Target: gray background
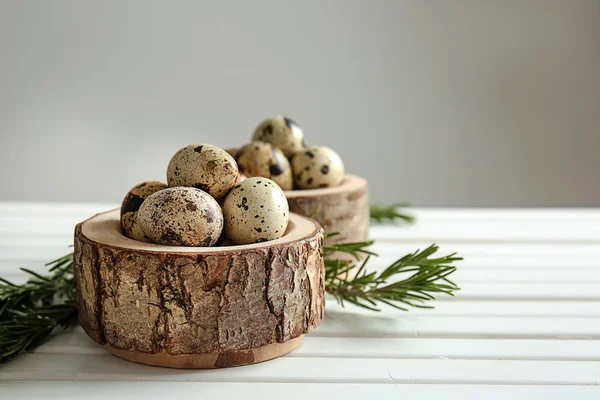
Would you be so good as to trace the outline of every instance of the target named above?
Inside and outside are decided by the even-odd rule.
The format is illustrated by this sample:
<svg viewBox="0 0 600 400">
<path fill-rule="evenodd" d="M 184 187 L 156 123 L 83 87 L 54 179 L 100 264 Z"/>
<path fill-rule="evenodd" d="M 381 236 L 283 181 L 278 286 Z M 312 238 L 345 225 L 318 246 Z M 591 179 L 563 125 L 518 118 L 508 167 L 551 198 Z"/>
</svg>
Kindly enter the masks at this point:
<svg viewBox="0 0 600 400">
<path fill-rule="evenodd" d="M 266 116 L 283 113 L 299 121 L 311 143 L 329 144 L 340 152 L 349 170 L 369 178 L 374 201 L 408 200 L 423 206 L 600 206 L 600 156 L 600 1 L 342 1 L 44 1 L 0 1 L 0 200 L 118 202 L 130 187 L 143 180 L 164 178 L 167 162 L 176 149 L 191 143 L 211 143 L 225 147 L 247 142 L 255 125 Z"/>
</svg>

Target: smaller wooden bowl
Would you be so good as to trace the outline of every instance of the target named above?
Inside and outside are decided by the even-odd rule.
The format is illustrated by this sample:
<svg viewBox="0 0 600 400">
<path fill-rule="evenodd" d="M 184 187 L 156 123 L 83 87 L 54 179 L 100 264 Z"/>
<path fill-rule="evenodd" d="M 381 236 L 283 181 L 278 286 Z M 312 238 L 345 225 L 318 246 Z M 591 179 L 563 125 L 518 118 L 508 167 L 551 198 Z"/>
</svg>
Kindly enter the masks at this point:
<svg viewBox="0 0 600 400">
<path fill-rule="evenodd" d="M 326 232 L 339 232 L 339 235 L 328 238 L 324 243 L 331 244 L 342 242 L 354 242 L 365 241 L 369 239 L 370 210 L 369 206 L 368 185 L 366 180 L 358 176 L 347 174 L 342 184 L 337 187 L 318 189 L 284 191 L 289 203 L 290 211 L 315 219 L 323 226 Z"/>
<path fill-rule="evenodd" d="M 208 368 L 229 367 L 260 362 L 283 355 L 299 345 L 304 335 L 316 327 L 324 317 L 324 268 L 322 256 L 323 231 L 317 222 L 292 213 L 286 234 L 278 240 L 252 245 L 204 248 L 165 246 L 132 240 L 122 234 L 119 221 L 119 210 L 112 210 L 95 216 L 77 225 L 75 231 L 74 269 L 79 317 L 82 327 L 89 336 L 117 356 L 140 363 L 177 368 Z"/>
</svg>

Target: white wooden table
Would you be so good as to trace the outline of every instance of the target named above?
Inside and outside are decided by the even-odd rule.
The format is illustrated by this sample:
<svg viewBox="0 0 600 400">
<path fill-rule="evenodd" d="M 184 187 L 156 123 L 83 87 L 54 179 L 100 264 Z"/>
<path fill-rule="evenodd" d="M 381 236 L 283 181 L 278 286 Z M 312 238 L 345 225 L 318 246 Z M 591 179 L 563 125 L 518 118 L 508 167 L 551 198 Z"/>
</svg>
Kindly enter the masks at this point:
<svg viewBox="0 0 600 400">
<path fill-rule="evenodd" d="M 381 268 L 401 255 L 437 242 L 443 254 L 455 251 L 466 258 L 453 278 L 463 289 L 456 298 L 444 297 L 435 302 L 436 309 L 403 312 L 387 309 L 377 315 L 350 307 L 343 309 L 329 300 L 325 322 L 307 338 L 301 348 L 282 358 L 252 366 L 218 370 L 174 370 L 137 365 L 110 355 L 78 329 L 57 336 L 39 349 L 0 366 L 0 399 L 74 398 L 96 399 L 137 398 L 195 398 L 228 399 L 242 396 L 246 399 L 387 398 L 420 399 L 600 399 L 600 210 L 456 210 L 430 209 L 417 211 L 419 224 L 408 228 L 385 226 L 371 229 L 381 256 L 370 264 Z M 0 203 L 0 276 L 22 281 L 23 277 L 16 269 L 21 265 L 43 272 L 42 263 L 67 253 L 75 223 L 112 205 Z"/>
</svg>

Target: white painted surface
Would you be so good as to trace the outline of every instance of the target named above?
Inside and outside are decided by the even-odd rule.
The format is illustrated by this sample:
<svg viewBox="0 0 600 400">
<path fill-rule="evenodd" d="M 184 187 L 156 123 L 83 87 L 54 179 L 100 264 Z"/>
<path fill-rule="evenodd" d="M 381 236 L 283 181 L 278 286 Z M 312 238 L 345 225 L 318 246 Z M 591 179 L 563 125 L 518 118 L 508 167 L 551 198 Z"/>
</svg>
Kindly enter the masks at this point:
<svg viewBox="0 0 600 400">
<path fill-rule="evenodd" d="M 109 355 L 78 327 L 57 336 L 40 348 L 0 367 L 0 398 L 127 399 L 207 398 L 224 399 L 244 396 L 249 399 L 281 398 L 284 392 L 287 399 L 329 398 L 486 399 L 600 399 L 600 210 L 416 210 L 420 223 L 413 227 L 374 227 L 371 235 L 379 240 L 374 249 L 382 256 L 371 261 L 374 268 L 382 268 L 397 257 L 436 242 L 442 245 L 441 253 L 457 251 L 466 258 L 453 278 L 462 288 L 455 298 L 441 297 L 432 310 L 415 309 L 407 313 L 387 308 L 381 313 L 372 313 L 352 307 L 342 308 L 329 298 L 327 318 L 320 327 L 307 337 L 302 347 L 282 358 L 254 366 L 208 371 L 183 371 L 149 367 L 130 363 Z M 42 262 L 67 252 L 74 224 L 112 205 L 0 203 L 0 275 L 20 282 L 24 276 L 16 270 L 19 265 L 43 272 Z"/>
</svg>

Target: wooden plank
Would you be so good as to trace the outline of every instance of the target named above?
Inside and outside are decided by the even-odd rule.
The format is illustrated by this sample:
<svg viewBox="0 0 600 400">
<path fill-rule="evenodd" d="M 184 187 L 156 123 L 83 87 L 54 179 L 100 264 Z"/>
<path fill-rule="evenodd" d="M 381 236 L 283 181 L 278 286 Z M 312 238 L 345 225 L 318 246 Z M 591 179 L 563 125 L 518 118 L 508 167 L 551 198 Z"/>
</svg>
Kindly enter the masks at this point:
<svg viewBox="0 0 600 400">
<path fill-rule="evenodd" d="M 501 340 L 497 339 L 485 340 L 462 339 L 394 338 L 332 338 L 309 335 L 300 348 L 290 353 L 288 357 L 335 358 L 382 358 L 405 359 L 434 359 L 438 358 L 465 359 L 539 360 L 592 361 L 600 361 L 600 347 L 597 340 Z M 35 354 L 71 354 L 112 356 L 108 351 L 88 337 L 82 329 L 78 328 L 70 332 L 54 336 L 49 342 L 35 350 Z"/>
<path fill-rule="evenodd" d="M 25 354 L 13 360 L 10 368 L 0 369 L 0 380 L 19 381 L 159 381 L 223 382 L 262 382 L 367 383 L 400 383 L 477 384 L 542 385 L 546 384 L 565 385 L 597 385 L 600 374 L 600 362 L 484 360 L 414 359 L 310 358 L 283 357 L 269 362 L 245 367 L 227 369 L 198 371 L 176 370 L 139 365 L 116 358 L 97 355 L 49 354 Z"/>
<path fill-rule="evenodd" d="M 568 318 L 560 317 L 539 317 L 533 318 L 497 316 L 461 317 L 438 315 L 432 316 L 405 314 L 399 315 L 401 311 L 396 313 L 389 311 L 379 314 L 349 306 L 342 310 L 338 304 L 328 304 L 326 319 L 312 335 L 319 337 L 387 338 L 416 338 L 420 337 L 439 338 L 488 338 L 505 339 L 509 338 L 536 339 L 600 339 L 600 319 L 591 317 Z"/>
<path fill-rule="evenodd" d="M 600 361 L 600 347 L 598 341 L 586 340 L 479 340 L 467 339 L 412 339 L 408 338 L 398 339 L 378 338 L 374 339 L 364 338 L 335 338 L 309 337 L 301 347 L 289 355 L 293 357 L 365 358 L 418 359 L 464 359 L 487 360 L 552 360 L 575 361 Z"/>
<path fill-rule="evenodd" d="M 0 233 L 3 237 L 10 236 L 20 236 L 35 235 L 40 236 L 44 235 L 49 236 L 53 236 L 73 232 L 75 225 L 91 217 L 98 213 L 94 213 L 78 215 L 55 215 L 51 217 L 38 217 L 34 215 L 17 215 L 10 217 L 4 217 L 0 219 Z"/>
<path fill-rule="evenodd" d="M 15 246 L 7 247 L 0 244 L 0 259 L 4 262 L 12 263 L 16 265 L 25 262 L 38 262 L 43 264 L 73 251 L 72 247 L 68 247 L 72 244 L 72 240 L 63 242 L 61 245 L 46 246 L 42 246 L 27 248 L 26 246 L 20 247 Z"/>
<path fill-rule="evenodd" d="M 521 282 L 531 284 L 545 284 L 550 283 L 576 285 L 582 283 L 600 283 L 600 268 L 590 270 L 583 272 L 579 270 L 568 269 L 556 270 L 542 270 L 544 269 L 532 270 L 506 269 L 500 267 L 495 269 L 491 268 L 485 270 L 469 269 L 464 269 L 460 267 L 453 275 L 453 279 L 459 282 L 476 282 L 517 283 Z"/>
<path fill-rule="evenodd" d="M 7 251 L 11 249 L 18 250 L 32 248 L 37 248 L 42 250 L 51 250 L 59 248 L 63 248 L 64 249 L 73 244 L 73 232 L 69 232 L 69 234 L 53 235 L 46 235 L 38 236 L 34 235 L 26 236 L 19 236 L 19 235 L 7 237 L 3 237 L 0 246 L 0 254 L 6 254 Z M 74 231 L 74 225 L 71 230 Z"/>
<path fill-rule="evenodd" d="M 118 207 L 119 203 L 73 203 L 51 202 L 0 202 L 0 218 L 7 216 L 22 215 L 46 216 L 53 215 L 85 215 L 104 210 Z"/>
<path fill-rule="evenodd" d="M 285 400 L 326 399 L 378 399 L 399 398 L 407 400 L 417 400 L 441 398 L 451 400 L 504 400 L 514 398 L 533 400 L 562 400 L 566 399 L 595 400 L 600 397 L 600 387 L 596 386 L 520 385 L 476 385 L 454 384 L 398 384 L 390 378 L 390 384 L 370 384 L 350 383 L 325 385 L 318 383 L 279 383 L 275 384 L 224 382 L 127 382 L 57 382 L 0 382 L 0 392 L 10 399 L 30 400 L 47 399 L 69 399 L 104 400 L 108 398 L 112 400 L 192 399 L 228 400 L 238 398 L 242 395 L 249 400 L 262 400 L 278 397 L 275 393 L 285 393 Z"/>
<path fill-rule="evenodd" d="M 484 242 L 488 241 L 503 242 L 558 242 L 562 243 L 577 242 L 600 242 L 600 221 L 578 223 L 566 222 L 562 223 L 556 222 L 542 224 L 536 223 L 509 223 L 503 222 L 489 223 L 473 222 L 469 223 L 452 221 L 446 222 L 422 222 L 402 228 L 391 226 L 372 226 L 370 230 L 371 237 L 379 241 L 405 241 L 412 242 L 416 241 L 457 242 Z"/>
<path fill-rule="evenodd" d="M 464 316 L 475 317 L 518 317 L 525 318 L 548 317 L 574 318 L 587 317 L 600 317 L 600 302 L 573 301 L 569 302 L 561 301 L 541 301 L 537 302 L 529 301 L 463 301 L 458 297 L 453 301 L 444 301 L 432 303 L 433 309 L 411 309 L 407 312 L 402 312 L 383 307 L 386 314 L 402 318 L 406 316 L 449 316 L 460 317 Z M 338 307 L 333 299 L 328 298 L 327 307 L 331 309 Z"/>
<path fill-rule="evenodd" d="M 509 223 L 513 224 L 522 222 L 557 223 L 573 222 L 590 223 L 600 221 L 600 208 L 570 208 L 566 207 L 556 208 L 446 208 L 417 208 L 407 208 L 406 211 L 413 213 L 418 217 L 418 221 L 425 223 L 432 223 L 443 221 L 454 221 L 455 223 L 466 222 L 495 223 Z"/>
<path fill-rule="evenodd" d="M 596 244 L 587 244 L 567 243 L 563 244 L 547 243 L 464 243 L 441 242 L 437 244 L 440 246 L 439 254 L 447 254 L 457 252 L 462 256 L 466 257 L 481 256 L 488 258 L 493 257 L 501 257 L 507 260 L 512 260 L 531 257 L 551 257 L 558 256 L 568 259 L 578 260 L 584 258 L 591 258 L 596 259 L 600 254 L 600 247 Z M 373 251 L 381 255 L 398 255 L 414 252 L 419 249 L 424 249 L 430 246 L 433 242 L 429 241 L 410 243 L 399 241 L 397 243 L 385 242 L 377 242 L 373 247 Z"/>
<path fill-rule="evenodd" d="M 518 300 L 553 301 L 563 300 L 564 301 L 600 301 L 600 283 L 582 283 L 575 285 L 570 284 L 548 283 L 541 285 L 533 285 L 529 283 L 478 283 L 464 282 L 460 284 L 461 290 L 453 297 L 443 295 L 435 297 L 438 301 L 453 300 L 457 298 L 474 301 L 503 300 L 513 301 Z"/>
<path fill-rule="evenodd" d="M 525 282 L 534 284 L 539 283 L 556 283 L 565 284 L 592 283 L 600 281 L 600 264 L 597 266 L 587 263 L 583 265 L 579 264 L 570 264 L 566 261 L 551 268 L 543 268 L 541 261 L 532 267 L 520 262 L 516 264 L 506 262 L 500 265 L 490 265 L 480 264 L 470 258 L 463 261 L 456 262 L 457 270 L 451 277 L 458 282 L 483 282 L 514 283 Z M 397 260 L 398 256 L 372 257 L 367 264 L 370 270 L 383 270 Z"/>
</svg>

